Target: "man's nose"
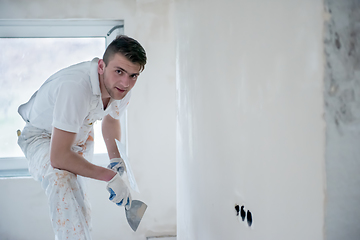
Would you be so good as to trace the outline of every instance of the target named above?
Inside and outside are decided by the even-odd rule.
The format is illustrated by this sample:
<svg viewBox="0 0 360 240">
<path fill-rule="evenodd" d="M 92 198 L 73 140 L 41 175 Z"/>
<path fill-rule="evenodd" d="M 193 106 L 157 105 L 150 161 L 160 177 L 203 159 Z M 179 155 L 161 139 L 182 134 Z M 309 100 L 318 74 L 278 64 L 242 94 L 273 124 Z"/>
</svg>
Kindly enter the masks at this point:
<svg viewBox="0 0 360 240">
<path fill-rule="evenodd" d="M 130 86 L 130 77 L 125 75 L 125 77 L 124 75 L 121 79 L 120 78 L 121 82 L 122 87 L 126 88 Z"/>
</svg>

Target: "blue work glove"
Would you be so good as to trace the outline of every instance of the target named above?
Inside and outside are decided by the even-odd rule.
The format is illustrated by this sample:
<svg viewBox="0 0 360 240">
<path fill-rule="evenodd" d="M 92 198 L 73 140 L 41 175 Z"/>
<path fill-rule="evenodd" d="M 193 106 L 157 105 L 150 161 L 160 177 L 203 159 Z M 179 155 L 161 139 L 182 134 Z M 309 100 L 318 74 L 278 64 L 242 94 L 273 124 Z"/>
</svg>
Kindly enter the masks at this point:
<svg viewBox="0 0 360 240">
<path fill-rule="evenodd" d="M 110 200 L 115 203 L 119 206 L 125 206 L 126 210 L 130 209 L 131 205 L 132 199 L 130 192 L 130 190 L 127 184 L 122 178 L 119 173 L 115 173 L 117 174 L 108 182 L 106 189 L 109 191 L 110 195 L 109 200 Z M 128 176 L 123 176 L 126 177 Z"/>
<path fill-rule="evenodd" d="M 126 172 L 126 167 L 123 159 L 121 158 L 114 158 L 110 160 L 110 165 L 109 163 L 108 168 L 113 170 L 119 172 L 120 176 L 122 176 L 124 172 L 125 170 Z"/>
</svg>

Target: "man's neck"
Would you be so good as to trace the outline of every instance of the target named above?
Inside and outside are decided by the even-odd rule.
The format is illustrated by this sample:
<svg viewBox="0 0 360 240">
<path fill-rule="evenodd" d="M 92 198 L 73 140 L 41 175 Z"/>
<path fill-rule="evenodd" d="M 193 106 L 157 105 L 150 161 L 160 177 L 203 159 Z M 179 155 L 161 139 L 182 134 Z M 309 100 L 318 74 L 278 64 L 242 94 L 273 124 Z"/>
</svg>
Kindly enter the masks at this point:
<svg viewBox="0 0 360 240">
<path fill-rule="evenodd" d="M 102 98 L 103 106 L 104 111 L 107 107 L 109 103 L 111 98 L 109 97 L 107 98 Z"/>
<path fill-rule="evenodd" d="M 99 74 L 98 75 L 99 79 L 99 83 L 100 89 L 103 105 L 103 107 L 104 111 L 107 107 L 109 103 L 111 98 L 107 92 L 103 82 L 103 76 Z"/>
</svg>

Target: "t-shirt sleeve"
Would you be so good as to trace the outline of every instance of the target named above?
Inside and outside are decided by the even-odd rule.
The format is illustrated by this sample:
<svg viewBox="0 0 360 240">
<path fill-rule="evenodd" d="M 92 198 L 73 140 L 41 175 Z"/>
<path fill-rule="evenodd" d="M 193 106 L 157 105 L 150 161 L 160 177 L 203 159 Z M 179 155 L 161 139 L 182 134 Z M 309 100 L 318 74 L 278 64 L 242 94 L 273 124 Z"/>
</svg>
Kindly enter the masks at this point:
<svg viewBox="0 0 360 240">
<path fill-rule="evenodd" d="M 120 118 L 126 110 L 128 106 L 130 100 L 131 94 L 131 92 L 130 92 L 121 100 L 116 100 L 111 106 L 111 110 L 109 114 L 109 115 L 115 119 L 120 119 Z"/>
<path fill-rule="evenodd" d="M 79 130 L 89 112 L 90 105 L 91 91 L 87 89 L 82 85 L 71 82 L 63 82 L 58 88 L 55 95 L 54 111 L 53 116 L 53 121 L 52 125 L 57 128 L 69 132 L 78 133 Z"/>
</svg>

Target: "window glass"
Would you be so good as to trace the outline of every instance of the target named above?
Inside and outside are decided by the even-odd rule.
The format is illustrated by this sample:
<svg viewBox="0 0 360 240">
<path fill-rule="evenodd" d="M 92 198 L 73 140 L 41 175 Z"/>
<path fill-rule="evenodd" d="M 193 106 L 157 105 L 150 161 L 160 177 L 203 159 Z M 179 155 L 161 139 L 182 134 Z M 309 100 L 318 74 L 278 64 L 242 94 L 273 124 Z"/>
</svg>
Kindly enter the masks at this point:
<svg viewBox="0 0 360 240">
<path fill-rule="evenodd" d="M 23 128 L 25 123 L 17 112 L 19 105 L 28 101 L 31 96 L 41 85 L 47 78 L 57 71 L 65 67 L 84 61 L 89 61 L 96 57 L 102 58 L 102 55 L 105 49 L 105 37 L 93 37 L 89 38 L 0 38 L 0 143 L 0 158 L 17 157 L 24 156 L 17 144 L 17 136 L 16 131 Z M 95 153 L 105 153 L 106 149 L 103 140 L 95 140 Z M 100 122 L 95 125 L 95 138 L 102 138 L 100 127 Z"/>
</svg>

